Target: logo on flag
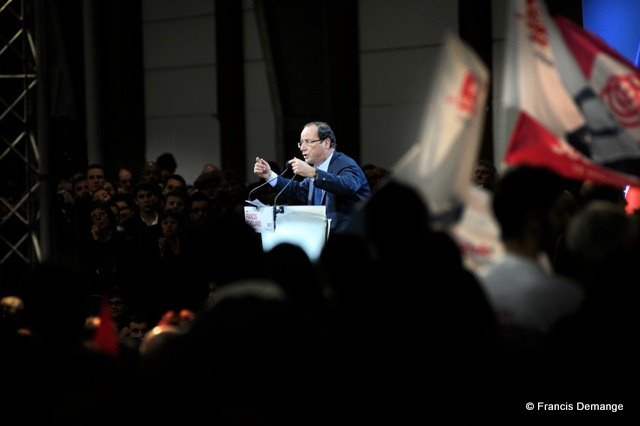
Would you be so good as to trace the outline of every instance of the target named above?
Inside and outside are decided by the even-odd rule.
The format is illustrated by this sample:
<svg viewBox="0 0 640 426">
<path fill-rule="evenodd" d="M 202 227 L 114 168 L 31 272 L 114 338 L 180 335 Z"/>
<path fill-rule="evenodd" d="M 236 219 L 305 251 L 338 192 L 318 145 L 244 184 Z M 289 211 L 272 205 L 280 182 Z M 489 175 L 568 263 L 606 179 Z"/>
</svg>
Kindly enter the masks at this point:
<svg viewBox="0 0 640 426">
<path fill-rule="evenodd" d="M 456 106 L 462 114 L 470 116 L 474 113 L 477 102 L 478 90 L 478 85 L 472 73 L 467 72 L 461 87 L 458 97 L 448 97 L 446 100 Z"/>
<path fill-rule="evenodd" d="M 617 118 L 620 124 L 626 128 L 634 128 L 640 126 L 640 81 L 635 75 L 611 75 L 607 82 L 598 95 L 605 103 Z"/>
</svg>

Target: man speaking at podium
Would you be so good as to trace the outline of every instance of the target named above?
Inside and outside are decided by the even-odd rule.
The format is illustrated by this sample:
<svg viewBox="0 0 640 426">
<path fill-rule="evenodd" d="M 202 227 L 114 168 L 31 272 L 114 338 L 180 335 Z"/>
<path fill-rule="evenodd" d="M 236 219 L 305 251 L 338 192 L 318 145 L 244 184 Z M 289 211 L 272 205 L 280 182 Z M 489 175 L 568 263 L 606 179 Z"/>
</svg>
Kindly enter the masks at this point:
<svg viewBox="0 0 640 426">
<path fill-rule="evenodd" d="M 289 168 L 297 175 L 304 177 L 303 181 L 297 181 L 278 176 L 264 159 L 257 157 L 254 167 L 254 174 L 267 181 L 278 191 L 285 189 L 284 195 L 301 201 L 311 205 L 325 205 L 327 218 L 331 220 L 331 231 L 339 231 L 346 228 L 352 211 L 357 203 L 369 197 L 371 193 L 366 177 L 358 164 L 351 158 L 340 152 L 336 151 L 336 139 L 333 131 L 327 123 L 317 121 L 306 124 L 303 129 L 298 144 L 304 159 L 294 158 L 288 161 Z"/>
</svg>

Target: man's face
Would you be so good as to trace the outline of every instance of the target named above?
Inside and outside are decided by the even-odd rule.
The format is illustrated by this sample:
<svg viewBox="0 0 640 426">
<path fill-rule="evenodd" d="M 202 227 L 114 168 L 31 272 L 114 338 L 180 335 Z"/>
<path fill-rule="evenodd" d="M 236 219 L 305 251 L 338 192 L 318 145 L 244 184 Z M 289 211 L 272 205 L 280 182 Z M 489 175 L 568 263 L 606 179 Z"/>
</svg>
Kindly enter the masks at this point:
<svg viewBox="0 0 640 426">
<path fill-rule="evenodd" d="M 92 168 L 87 171 L 87 175 L 86 177 L 89 184 L 89 189 L 93 194 L 97 190 L 102 188 L 104 183 L 104 170 L 96 168 Z"/>
<path fill-rule="evenodd" d="M 77 199 L 82 198 L 87 196 L 91 194 L 88 182 L 85 180 L 80 180 L 75 183 L 74 188 L 74 193 Z"/>
<path fill-rule="evenodd" d="M 147 332 L 148 330 L 148 325 L 146 321 L 136 322 L 138 321 L 131 321 L 129 324 L 130 336 L 134 338 L 142 339 Z"/>
<path fill-rule="evenodd" d="M 171 217 L 165 217 L 161 223 L 161 227 L 162 233 L 164 237 L 173 237 L 177 236 L 179 226 L 177 221 Z"/>
<path fill-rule="evenodd" d="M 170 195 L 166 198 L 165 205 L 165 210 L 171 210 L 182 211 L 184 208 L 184 200 L 180 197 L 172 195 Z"/>
<path fill-rule="evenodd" d="M 109 225 L 109 217 L 107 213 L 101 208 L 91 210 L 90 215 L 92 225 L 96 227 L 101 230 L 105 228 Z"/>
<path fill-rule="evenodd" d="M 312 124 L 304 128 L 301 133 L 300 140 L 300 150 L 306 162 L 310 164 L 317 165 L 321 164 L 329 155 L 330 139 L 318 140 L 318 129 L 316 125 Z"/>
<path fill-rule="evenodd" d="M 207 220 L 208 211 L 207 209 L 208 207 L 206 201 L 193 201 L 191 205 L 190 211 L 192 222 L 197 223 L 201 223 Z"/>
<path fill-rule="evenodd" d="M 133 213 L 130 206 L 129 205 L 126 201 L 118 201 L 117 200 L 116 205 L 118 208 L 118 218 L 119 222 L 122 222 L 130 217 L 131 217 L 132 213 Z"/>
<path fill-rule="evenodd" d="M 153 212 L 155 209 L 157 201 L 157 197 L 153 192 L 144 190 L 139 190 L 136 195 L 135 202 L 141 212 Z"/>
<path fill-rule="evenodd" d="M 161 178 L 159 166 L 154 162 L 147 162 L 143 169 L 143 173 L 141 179 L 142 181 L 156 184 L 160 182 Z"/>
<path fill-rule="evenodd" d="M 119 178 L 119 188 L 121 188 L 123 192 L 130 192 L 132 188 L 132 175 L 130 171 L 125 169 L 121 169 L 123 170 L 120 170 L 118 178 Z"/>
<path fill-rule="evenodd" d="M 103 184 L 103 189 L 111 196 L 115 194 L 116 193 L 115 189 L 110 181 L 106 181 L 106 179 Z"/>
<path fill-rule="evenodd" d="M 108 301 L 109 310 L 112 317 L 116 317 L 121 316 L 125 309 L 125 303 L 123 299 L 121 297 L 117 296 L 112 296 Z"/>
<path fill-rule="evenodd" d="M 489 180 L 491 176 L 491 172 L 489 168 L 487 166 L 481 165 L 477 165 L 474 171 L 473 178 L 474 178 L 474 182 L 478 185 L 483 185 Z"/>
<path fill-rule="evenodd" d="M 165 196 L 169 193 L 171 192 L 184 190 L 184 184 L 180 181 L 176 179 L 168 179 L 164 188 L 163 189 L 163 193 Z"/>
</svg>

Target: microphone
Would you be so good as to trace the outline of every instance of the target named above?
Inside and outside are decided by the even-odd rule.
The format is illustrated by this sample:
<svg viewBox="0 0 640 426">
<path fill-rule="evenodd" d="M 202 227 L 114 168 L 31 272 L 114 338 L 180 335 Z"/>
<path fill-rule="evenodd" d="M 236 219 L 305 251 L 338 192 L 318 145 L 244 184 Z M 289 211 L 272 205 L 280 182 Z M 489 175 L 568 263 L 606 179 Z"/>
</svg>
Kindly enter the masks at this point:
<svg viewBox="0 0 640 426">
<path fill-rule="evenodd" d="M 283 175 L 287 172 L 289 168 L 289 164 L 287 162 L 285 169 L 278 175 L 264 182 L 251 190 L 248 195 L 248 201 L 252 201 L 251 197 L 254 192 L 260 188 L 272 182 L 278 178 L 278 177 Z"/>
<path fill-rule="evenodd" d="M 289 185 L 293 182 L 295 174 L 294 175 L 284 187 L 278 192 L 274 198 L 273 207 L 274 228 L 275 231 L 276 222 L 277 208 L 277 200 L 280 195 L 284 192 Z"/>
</svg>

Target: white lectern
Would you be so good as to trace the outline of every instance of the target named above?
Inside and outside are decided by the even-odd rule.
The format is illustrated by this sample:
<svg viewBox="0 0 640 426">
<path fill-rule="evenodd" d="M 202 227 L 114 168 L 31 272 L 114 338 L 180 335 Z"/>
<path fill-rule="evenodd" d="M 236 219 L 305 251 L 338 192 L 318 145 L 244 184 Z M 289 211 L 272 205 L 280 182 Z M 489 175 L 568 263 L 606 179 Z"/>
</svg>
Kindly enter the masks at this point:
<svg viewBox="0 0 640 426">
<path fill-rule="evenodd" d="M 261 205 L 263 206 L 245 206 L 245 219 L 255 230 L 261 234 L 263 249 L 267 252 L 280 243 L 289 243 L 298 245 L 306 252 L 311 261 L 317 260 L 328 237 L 330 225 L 326 217 L 326 206 L 277 206 L 275 211 L 273 206 Z"/>
</svg>

